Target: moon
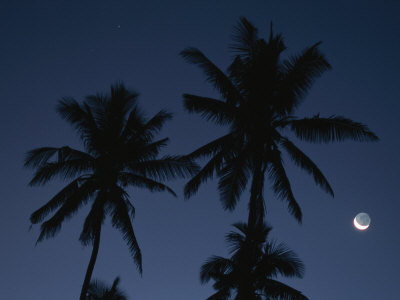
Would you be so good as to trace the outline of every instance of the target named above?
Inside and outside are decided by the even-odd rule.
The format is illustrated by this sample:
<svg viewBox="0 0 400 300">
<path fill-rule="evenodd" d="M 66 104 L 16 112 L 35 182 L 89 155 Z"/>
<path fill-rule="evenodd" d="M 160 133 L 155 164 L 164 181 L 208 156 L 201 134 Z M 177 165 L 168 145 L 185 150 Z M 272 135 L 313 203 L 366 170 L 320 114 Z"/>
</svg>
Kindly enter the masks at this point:
<svg viewBox="0 0 400 300">
<path fill-rule="evenodd" d="M 355 227 L 359 230 L 364 230 L 368 229 L 370 225 L 371 219 L 367 213 L 362 212 L 362 213 L 357 214 L 353 222 Z"/>
</svg>

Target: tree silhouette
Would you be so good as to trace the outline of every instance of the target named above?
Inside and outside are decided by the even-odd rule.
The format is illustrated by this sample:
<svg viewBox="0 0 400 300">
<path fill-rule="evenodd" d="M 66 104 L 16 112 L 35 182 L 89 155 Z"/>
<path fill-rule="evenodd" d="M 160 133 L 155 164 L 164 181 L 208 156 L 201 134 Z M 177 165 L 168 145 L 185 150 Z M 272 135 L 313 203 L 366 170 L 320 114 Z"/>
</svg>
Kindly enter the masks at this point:
<svg viewBox="0 0 400 300">
<path fill-rule="evenodd" d="M 49 201 L 31 215 L 30 220 L 32 224 L 42 223 L 38 242 L 54 236 L 61 228 L 63 222 L 71 217 L 84 205 L 91 202 L 92 206 L 85 220 L 79 240 L 85 245 L 93 244 L 93 249 L 79 299 L 84 300 L 89 285 L 99 248 L 102 224 L 108 214 L 111 218 L 112 225 L 121 232 L 140 274 L 142 273 L 142 255 L 131 222 L 135 214 L 135 209 L 131 202 L 125 188 L 129 186 L 135 186 L 152 191 L 165 191 L 175 196 L 174 191 L 162 182 L 172 178 L 193 175 L 197 167 L 186 158 L 175 156 L 158 157 L 160 150 L 168 143 L 168 138 L 154 140 L 154 136 L 160 131 L 164 123 L 171 118 L 171 114 L 161 111 L 148 120 L 143 115 L 136 104 L 138 95 L 128 91 L 121 83 L 111 87 L 111 95 L 88 96 L 82 104 L 71 98 L 64 98 L 58 103 L 57 110 L 60 116 L 70 123 L 79 134 L 84 147 L 84 151 L 73 149 L 67 146 L 58 148 L 52 147 L 37 148 L 28 152 L 25 161 L 25 166 L 37 169 L 29 185 L 42 185 L 57 177 L 70 182 Z M 54 215 L 45 221 L 46 216 L 54 211 Z"/>
<path fill-rule="evenodd" d="M 118 287 L 119 282 L 120 280 L 118 276 L 114 281 L 112 286 L 110 287 L 106 286 L 105 284 L 101 282 L 96 280 L 91 282 L 89 286 L 87 300 L 126 300 L 128 299 L 123 291 L 121 291 Z"/>
<path fill-rule="evenodd" d="M 233 225 L 238 230 L 231 232 L 225 237 L 230 247 L 231 258 L 227 258 L 216 256 L 211 256 L 201 268 L 200 278 L 202 283 L 206 283 L 212 279 L 214 282 L 213 287 L 217 292 L 206 300 L 226 300 L 230 299 L 241 300 L 260 300 L 265 299 L 272 300 L 276 299 L 295 300 L 308 300 L 301 292 L 277 280 L 278 276 L 302 278 L 304 271 L 304 265 L 294 252 L 289 249 L 283 244 L 277 244 L 273 242 L 268 242 L 267 238 L 271 228 L 262 223 L 255 226 L 251 227 L 244 223 L 237 223 Z"/>
<path fill-rule="evenodd" d="M 318 114 L 310 118 L 296 118 L 294 113 L 318 76 L 331 67 L 319 49 L 320 43 L 316 43 L 299 54 L 286 59 L 280 58 L 286 48 L 281 35 L 275 35 L 271 29 L 269 40 L 258 38 L 256 29 L 246 18 L 241 18 L 236 28 L 231 48 L 236 54 L 226 75 L 199 50 L 195 48 L 188 48 L 180 53 L 185 60 L 200 67 L 205 74 L 207 79 L 221 95 L 222 100 L 188 94 L 184 94 L 184 107 L 190 113 L 200 113 L 203 118 L 221 125 L 229 125 L 229 132 L 192 152 L 189 157 L 195 159 L 210 158 L 197 175 L 192 178 L 185 186 L 185 196 L 188 198 L 196 192 L 201 184 L 211 178 L 216 173 L 219 178 L 218 188 L 224 209 L 234 209 L 250 178 L 249 224 L 263 223 L 265 213 L 263 193 L 265 177 L 271 179 L 273 190 L 278 197 L 287 202 L 289 211 L 300 223 L 302 219 L 301 209 L 293 194 L 283 163 L 281 154 L 284 150 L 296 165 L 308 172 L 319 186 L 333 196 L 333 191 L 327 180 L 316 164 L 293 143 L 285 134 L 290 129 L 299 140 L 315 143 L 324 143 L 347 140 L 364 141 L 378 141 L 377 136 L 364 125 L 341 116 L 320 117 Z"/>
</svg>

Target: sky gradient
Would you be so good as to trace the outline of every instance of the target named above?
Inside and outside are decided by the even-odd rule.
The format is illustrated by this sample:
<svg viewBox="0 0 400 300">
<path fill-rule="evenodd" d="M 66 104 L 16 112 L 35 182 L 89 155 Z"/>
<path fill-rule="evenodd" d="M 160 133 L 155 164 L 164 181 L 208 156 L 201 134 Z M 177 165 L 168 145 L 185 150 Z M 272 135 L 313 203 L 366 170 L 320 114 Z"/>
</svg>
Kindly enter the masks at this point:
<svg viewBox="0 0 400 300">
<path fill-rule="evenodd" d="M 399 150 L 400 66 L 400 5 L 397 1 L 315 1 L 162 1 L 3 1 L 0 5 L 0 32 L 2 40 L 0 79 L 1 98 L 0 123 L 1 150 L 0 229 L 0 286 L 5 300 L 50 299 L 69 300 L 78 298 L 91 251 L 77 241 L 88 206 L 66 223 L 58 235 L 35 246 L 40 226 L 30 228 L 29 215 L 53 196 L 64 184 L 58 180 L 43 187 L 27 187 L 33 171 L 23 169 L 24 155 L 28 150 L 43 146 L 71 146 L 80 148 L 79 140 L 71 127 L 56 114 L 55 106 L 60 97 L 71 96 L 80 101 L 87 95 L 108 91 L 111 84 L 122 80 L 129 89 L 140 92 L 139 104 L 149 116 L 164 108 L 174 114 L 174 119 L 167 124 L 159 136 L 172 139 L 165 154 L 186 154 L 226 131 L 185 112 L 182 103 L 182 93 L 218 97 L 198 68 L 185 62 L 178 53 L 188 46 L 197 47 L 222 69 L 226 69 L 233 55 L 228 48 L 233 27 L 243 15 L 258 28 L 261 36 L 266 37 L 272 20 L 275 32 L 282 33 L 287 46 L 286 55 L 292 55 L 321 40 L 321 49 L 333 68 L 318 79 L 296 114 L 300 117 L 342 115 L 368 125 L 382 140 L 376 144 L 351 142 L 323 145 L 295 142 L 317 163 L 336 192 L 333 199 L 317 187 L 308 175 L 287 161 L 286 167 L 295 195 L 303 210 L 303 224 L 299 225 L 272 193 L 266 181 L 267 219 L 273 228 L 271 236 L 294 250 L 306 264 L 305 279 L 283 280 L 313 299 L 336 300 L 364 300 L 393 299 L 398 295 L 400 208 L 398 193 L 400 166 Z M 134 227 L 143 255 L 143 277 L 139 276 L 120 233 L 106 221 L 93 277 L 111 283 L 116 276 L 121 276 L 120 286 L 132 299 L 149 300 L 201 300 L 212 294 L 212 285 L 200 286 L 199 267 L 211 255 L 227 256 L 224 238 L 234 222 L 247 220 L 248 193 L 244 193 L 241 201 L 234 212 L 223 211 L 216 190 L 216 180 L 203 185 L 196 196 L 185 202 L 183 198 L 183 180 L 169 182 L 179 197 L 130 189 L 131 198 L 136 208 Z M 361 211 L 369 213 L 372 220 L 370 229 L 365 232 L 354 230 L 352 219 Z"/>
</svg>

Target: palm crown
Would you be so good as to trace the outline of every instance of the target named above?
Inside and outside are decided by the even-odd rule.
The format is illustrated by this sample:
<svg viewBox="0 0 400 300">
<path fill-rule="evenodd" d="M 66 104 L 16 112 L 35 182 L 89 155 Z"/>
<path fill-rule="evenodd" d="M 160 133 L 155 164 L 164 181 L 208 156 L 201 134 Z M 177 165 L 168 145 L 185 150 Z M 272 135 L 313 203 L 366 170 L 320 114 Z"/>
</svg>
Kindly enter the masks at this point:
<svg viewBox="0 0 400 300">
<path fill-rule="evenodd" d="M 233 231 L 228 234 L 226 239 L 230 246 L 230 252 L 232 256 L 229 258 L 214 256 L 208 259 L 201 269 L 201 278 L 202 284 L 214 279 L 214 289 L 218 291 L 207 299 L 210 300 L 226 300 L 230 299 L 241 300 L 283 299 L 292 300 L 304 300 L 309 299 L 300 292 L 276 280 L 277 276 L 281 275 L 287 277 L 302 277 L 304 272 L 304 265 L 294 252 L 289 249 L 283 244 L 277 244 L 273 242 L 268 242 L 267 239 L 271 228 L 262 223 L 254 227 L 250 227 L 244 223 L 237 223 L 233 225 L 237 231 Z"/>
<path fill-rule="evenodd" d="M 221 93 L 222 100 L 188 94 L 184 94 L 184 104 L 187 111 L 199 113 L 206 119 L 213 121 L 220 125 L 229 125 L 229 133 L 203 146 L 191 153 L 189 157 L 196 159 L 211 157 L 198 174 L 191 179 L 184 188 L 186 197 L 192 196 L 203 182 L 212 177 L 215 171 L 219 178 L 220 198 L 225 209 L 233 209 L 247 185 L 249 178 L 252 178 L 250 190 L 251 194 L 249 206 L 249 224 L 262 223 L 264 216 L 263 188 L 266 173 L 272 182 L 273 189 L 279 198 L 287 202 L 290 213 L 301 223 L 302 212 L 294 196 L 282 162 L 281 150 L 287 152 L 294 163 L 312 175 L 317 185 L 333 196 L 333 191 L 327 180 L 315 163 L 282 133 L 286 129 L 291 130 L 297 138 L 309 142 L 330 142 L 350 139 L 358 141 L 375 141 L 379 138 L 364 125 L 341 116 L 321 117 L 317 115 L 310 118 L 297 118 L 293 114 L 317 77 L 331 67 L 319 49 L 320 42 L 304 50 L 301 54 L 285 59 L 280 58 L 286 48 L 280 35 L 273 35 L 272 28 L 268 41 L 258 38 L 256 28 L 244 18 L 241 18 L 234 35 L 234 42 L 231 47 L 237 53 L 226 74 L 196 48 L 188 48 L 180 53 L 188 62 L 198 65 L 205 73 L 209 82 Z"/>
<path fill-rule="evenodd" d="M 168 139 L 154 140 L 154 136 L 159 132 L 165 122 L 171 118 L 171 114 L 161 111 L 148 120 L 144 118 L 136 103 L 138 94 L 129 92 L 121 83 L 111 87 L 111 95 L 88 96 L 81 105 L 75 99 L 66 98 L 61 100 L 57 107 L 57 112 L 74 127 L 79 134 L 84 146 L 84 151 L 73 149 L 67 146 L 58 148 L 46 147 L 35 149 L 27 153 L 25 166 L 37 169 L 29 185 L 42 185 L 58 176 L 70 182 L 48 202 L 32 214 L 30 219 L 33 224 L 42 223 L 38 242 L 55 235 L 61 228 L 62 223 L 69 218 L 82 206 L 89 202 L 93 203 L 85 221 L 79 240 L 84 244 L 94 243 L 92 255 L 81 296 L 81 300 L 85 296 L 97 254 L 100 237 L 101 227 L 106 216 L 110 215 L 114 227 L 121 231 L 140 273 L 142 272 L 142 255 L 131 223 L 136 211 L 130 200 L 125 187 L 132 186 L 145 188 L 151 191 L 166 191 L 174 195 L 174 191 L 163 183 L 167 179 L 189 175 L 196 171 L 196 166 L 186 159 L 178 156 L 169 156 L 157 158 L 161 148 L 167 145 Z M 49 219 L 43 221 L 52 211 L 56 211 Z"/>
</svg>

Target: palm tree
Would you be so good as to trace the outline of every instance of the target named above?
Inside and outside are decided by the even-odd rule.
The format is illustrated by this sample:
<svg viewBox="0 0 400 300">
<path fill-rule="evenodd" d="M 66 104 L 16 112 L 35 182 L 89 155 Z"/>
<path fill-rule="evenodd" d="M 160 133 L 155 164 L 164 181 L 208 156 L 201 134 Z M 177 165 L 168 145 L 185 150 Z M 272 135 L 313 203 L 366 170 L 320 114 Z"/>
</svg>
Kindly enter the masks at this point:
<svg viewBox="0 0 400 300">
<path fill-rule="evenodd" d="M 213 287 L 217 292 L 206 300 L 226 300 L 230 299 L 241 300 L 260 300 L 265 299 L 272 300 L 276 299 L 295 300 L 308 300 L 301 292 L 276 280 L 279 274 L 285 277 L 295 277 L 302 278 L 304 271 L 304 265 L 294 252 L 289 249 L 283 244 L 277 244 L 273 242 L 267 242 L 267 238 L 271 228 L 263 224 L 258 224 L 254 227 L 250 227 L 244 223 L 237 223 L 233 226 L 238 230 L 230 233 L 225 237 L 230 247 L 231 258 L 227 258 L 216 256 L 211 256 L 201 268 L 200 279 L 203 284 L 208 282 L 212 279 L 214 282 Z"/>
<path fill-rule="evenodd" d="M 258 37 L 256 28 L 244 18 L 241 18 L 234 35 L 234 43 L 230 46 L 236 53 L 226 75 L 199 50 L 195 48 L 188 48 L 181 52 L 184 59 L 190 63 L 198 65 L 204 72 L 208 80 L 221 95 L 222 100 L 188 94 L 184 94 L 184 107 L 189 112 L 200 113 L 205 119 L 213 121 L 220 125 L 229 125 L 229 132 L 192 152 L 189 157 L 193 159 L 210 158 L 203 168 L 185 185 L 185 195 L 188 199 L 196 192 L 201 184 L 211 178 L 216 173 L 219 178 L 220 199 L 225 209 L 233 210 L 251 177 L 249 209 L 249 224 L 263 223 L 265 212 L 263 194 L 265 176 L 272 181 L 273 190 L 278 197 L 287 202 L 290 213 L 301 223 L 302 212 L 293 194 L 282 160 L 282 151 L 286 152 L 296 165 L 305 170 L 313 177 L 317 185 L 333 196 L 333 191 L 327 180 L 315 163 L 286 136 L 284 131 L 291 130 L 299 140 L 315 143 L 324 143 L 347 140 L 364 141 L 378 141 L 377 136 L 364 125 L 341 116 L 321 117 L 317 115 L 310 118 L 298 118 L 293 115 L 317 77 L 331 67 L 319 49 L 320 43 L 316 43 L 299 54 L 286 59 L 280 58 L 286 48 L 281 35 L 274 35 L 271 27 L 270 37 L 267 41 Z"/>
<path fill-rule="evenodd" d="M 57 110 L 60 116 L 70 123 L 79 134 L 85 150 L 77 150 L 66 146 L 57 148 L 53 147 L 41 147 L 28 152 L 25 161 L 25 166 L 37 169 L 29 185 L 42 185 L 57 177 L 70 181 L 65 187 L 44 205 L 33 213 L 30 218 L 32 224 L 42 223 L 38 242 L 56 235 L 63 223 L 85 204 L 92 202 L 91 209 L 85 220 L 79 240 L 85 245 L 93 244 L 93 249 L 79 299 L 84 300 L 89 286 L 99 247 L 102 225 L 107 215 L 111 217 L 112 225 L 121 232 L 140 274 L 142 273 L 142 255 L 131 222 L 135 214 L 135 208 L 130 202 L 126 187 L 134 186 L 154 191 L 165 191 L 175 196 L 174 191 L 163 183 L 167 179 L 188 176 L 196 171 L 195 165 L 185 158 L 177 156 L 169 156 L 157 158 L 160 151 L 168 142 L 168 138 L 154 141 L 154 136 L 160 131 L 164 123 L 171 118 L 171 114 L 161 111 L 148 120 L 144 118 L 136 103 L 138 94 L 129 92 L 121 83 L 111 87 L 111 95 L 88 96 L 82 104 L 71 98 L 64 98 L 58 103 Z M 46 216 L 54 211 L 54 215 L 45 221 Z"/>
<path fill-rule="evenodd" d="M 112 286 L 110 287 L 106 286 L 105 284 L 101 282 L 96 280 L 91 282 L 89 286 L 87 300 L 126 300 L 128 299 L 123 291 L 121 291 L 118 287 L 119 282 L 120 280 L 118 276 L 114 281 Z"/>
</svg>

